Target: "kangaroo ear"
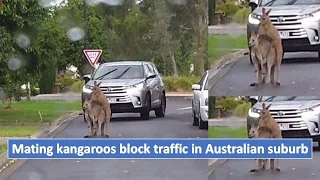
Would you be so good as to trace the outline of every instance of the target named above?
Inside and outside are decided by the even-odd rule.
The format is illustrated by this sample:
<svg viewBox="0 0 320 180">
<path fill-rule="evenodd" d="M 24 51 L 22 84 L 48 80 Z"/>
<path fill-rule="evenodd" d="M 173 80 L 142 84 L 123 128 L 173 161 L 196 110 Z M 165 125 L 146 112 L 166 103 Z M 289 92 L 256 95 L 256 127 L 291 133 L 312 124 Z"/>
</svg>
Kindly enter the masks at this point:
<svg viewBox="0 0 320 180">
<path fill-rule="evenodd" d="M 266 107 L 265 103 L 262 103 L 262 108 L 265 109 L 266 109 Z"/>
<path fill-rule="evenodd" d="M 96 85 L 99 86 L 101 86 L 99 85 L 103 82 L 100 82 Z"/>
<path fill-rule="evenodd" d="M 268 111 L 271 105 L 270 103 L 266 108 Z"/>
<path fill-rule="evenodd" d="M 268 17 L 271 10 L 270 8 L 266 13 L 266 14 Z"/>
<path fill-rule="evenodd" d="M 95 80 L 94 82 L 94 86 L 97 86 L 97 82 Z"/>
<path fill-rule="evenodd" d="M 262 14 L 265 15 L 266 15 L 266 11 L 265 8 L 262 8 Z"/>
</svg>

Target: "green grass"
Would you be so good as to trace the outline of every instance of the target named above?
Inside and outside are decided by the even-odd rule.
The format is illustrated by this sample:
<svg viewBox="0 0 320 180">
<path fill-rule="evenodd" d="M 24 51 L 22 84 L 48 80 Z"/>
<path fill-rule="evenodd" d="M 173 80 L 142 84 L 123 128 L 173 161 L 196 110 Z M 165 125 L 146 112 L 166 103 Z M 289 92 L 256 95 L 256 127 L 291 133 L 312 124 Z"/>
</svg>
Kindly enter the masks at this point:
<svg viewBox="0 0 320 180">
<path fill-rule="evenodd" d="M 216 61 L 223 57 L 223 56 L 233 52 L 237 51 L 237 49 L 246 49 L 247 47 L 247 40 L 246 36 L 241 36 L 221 35 L 209 35 L 208 40 L 208 52 L 209 60 L 212 64 L 216 63 Z"/>
<path fill-rule="evenodd" d="M 34 126 L 0 126 L 0 137 L 26 137 L 30 136 L 39 130 L 40 130 L 41 126 L 37 125 L 32 125 Z"/>
<path fill-rule="evenodd" d="M 6 152 L 7 148 L 7 145 L 5 143 L 4 145 L 0 145 L 0 155 L 5 152 Z"/>
<path fill-rule="evenodd" d="M 209 127 L 208 132 L 208 137 L 211 138 L 247 138 L 247 129 L 244 127 L 238 127 L 234 128 L 230 127 Z"/>
<path fill-rule="evenodd" d="M 0 104 L 0 123 L 10 124 L 19 123 L 32 123 L 47 122 L 51 122 L 55 120 L 59 117 L 66 114 L 76 111 L 81 111 L 81 105 L 80 101 L 71 102 L 67 101 L 21 101 L 19 102 L 13 102 L 11 106 L 13 109 L 5 109 L 6 104 Z M 42 116 L 42 121 L 40 120 Z"/>
</svg>

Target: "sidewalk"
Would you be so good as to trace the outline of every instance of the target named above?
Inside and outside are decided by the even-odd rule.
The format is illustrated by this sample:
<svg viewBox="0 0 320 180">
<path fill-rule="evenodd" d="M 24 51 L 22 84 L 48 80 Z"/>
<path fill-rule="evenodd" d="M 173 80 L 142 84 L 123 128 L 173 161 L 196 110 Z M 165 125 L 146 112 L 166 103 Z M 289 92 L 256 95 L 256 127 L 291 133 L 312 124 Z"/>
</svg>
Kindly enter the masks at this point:
<svg viewBox="0 0 320 180">
<path fill-rule="evenodd" d="M 209 119 L 208 121 L 208 125 L 210 126 L 219 127 L 246 127 L 247 123 L 247 119 L 245 118 L 241 118 L 233 116 L 230 117 L 222 118 Z"/>
<path fill-rule="evenodd" d="M 29 138 L 31 137 L 0 137 L 0 145 L 2 145 L 7 144 L 7 140 L 10 138 L 10 139 L 19 138 L 19 139 L 22 138 Z"/>
</svg>

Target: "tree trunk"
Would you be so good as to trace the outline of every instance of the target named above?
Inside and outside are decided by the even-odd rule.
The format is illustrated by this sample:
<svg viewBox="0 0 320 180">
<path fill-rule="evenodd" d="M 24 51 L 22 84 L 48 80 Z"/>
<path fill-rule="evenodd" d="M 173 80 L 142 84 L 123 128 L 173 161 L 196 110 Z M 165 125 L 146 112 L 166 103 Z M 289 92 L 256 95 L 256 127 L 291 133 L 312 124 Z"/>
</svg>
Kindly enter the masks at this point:
<svg viewBox="0 0 320 180">
<path fill-rule="evenodd" d="M 171 60 L 172 60 L 173 70 L 173 75 L 174 77 L 178 77 L 179 76 L 176 62 L 173 52 L 170 56 Z"/>
</svg>

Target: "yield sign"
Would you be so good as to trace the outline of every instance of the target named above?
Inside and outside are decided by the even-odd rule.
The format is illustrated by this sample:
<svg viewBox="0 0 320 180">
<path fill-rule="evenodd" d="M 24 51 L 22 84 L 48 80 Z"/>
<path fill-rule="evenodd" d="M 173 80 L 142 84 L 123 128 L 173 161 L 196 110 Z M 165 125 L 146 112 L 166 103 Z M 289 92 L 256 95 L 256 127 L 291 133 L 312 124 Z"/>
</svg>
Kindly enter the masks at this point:
<svg viewBox="0 0 320 180">
<path fill-rule="evenodd" d="M 92 66 L 94 67 L 98 61 L 102 53 L 102 50 L 100 49 L 86 49 L 88 50 L 83 50 L 83 52 L 85 55 L 87 59 L 91 65 Z"/>
</svg>

